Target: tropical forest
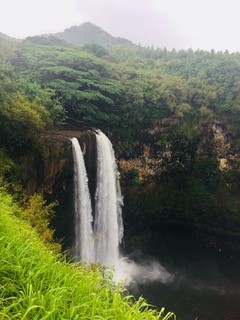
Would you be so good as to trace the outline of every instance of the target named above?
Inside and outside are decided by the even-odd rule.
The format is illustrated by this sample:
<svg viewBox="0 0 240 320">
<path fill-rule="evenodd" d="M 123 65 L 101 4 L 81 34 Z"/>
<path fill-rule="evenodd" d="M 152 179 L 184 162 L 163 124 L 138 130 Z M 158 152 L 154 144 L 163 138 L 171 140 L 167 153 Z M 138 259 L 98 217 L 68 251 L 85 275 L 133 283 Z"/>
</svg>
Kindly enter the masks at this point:
<svg viewBox="0 0 240 320">
<path fill-rule="evenodd" d="M 78 27 L 72 27 L 61 33 L 28 37 L 22 40 L 14 39 L 0 34 L 0 302 L 0 319 L 114 319 L 205 320 L 240 319 L 239 299 L 240 217 L 240 53 L 231 53 L 227 51 L 179 50 L 137 45 L 125 39 L 113 37 L 91 23 L 86 23 Z M 107 221 L 101 222 L 101 215 L 110 200 L 109 213 L 116 211 L 115 224 L 106 229 Z M 115 271 L 123 263 L 128 275 L 126 283 L 124 277 L 115 279 Z M 83 240 L 87 224 L 81 229 L 87 214 L 91 240 Z M 110 249 L 110 263 L 103 263 L 110 244 L 114 245 L 118 232 L 119 238 L 114 248 Z M 100 227 L 109 237 L 103 247 Z M 77 165 L 79 152 L 83 160 L 83 170 Z M 76 207 L 86 215 L 76 218 Z M 86 199 L 92 211 L 81 205 Z M 85 189 L 75 192 L 83 181 Z M 97 253 L 91 253 L 91 241 L 93 245 Z M 75 226 L 80 218 L 80 231 Z M 111 178 L 104 184 L 106 176 Z"/>
</svg>

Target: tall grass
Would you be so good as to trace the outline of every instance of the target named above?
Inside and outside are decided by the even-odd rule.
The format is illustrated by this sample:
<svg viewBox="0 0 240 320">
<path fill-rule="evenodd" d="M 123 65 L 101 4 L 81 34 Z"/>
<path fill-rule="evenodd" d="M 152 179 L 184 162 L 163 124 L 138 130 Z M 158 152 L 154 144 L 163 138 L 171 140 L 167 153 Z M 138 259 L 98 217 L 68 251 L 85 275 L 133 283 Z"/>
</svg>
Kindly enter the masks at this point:
<svg viewBox="0 0 240 320">
<path fill-rule="evenodd" d="M 66 262 L 63 257 L 51 252 L 39 239 L 36 232 L 25 222 L 14 216 L 20 209 L 13 202 L 10 196 L 0 190 L 0 313 L 0 319 L 7 319 L 11 320 L 18 319 L 24 320 L 47 319 L 61 320 L 78 319 L 100 319 L 104 320 L 111 319 L 116 320 L 147 319 L 175 319 L 174 315 L 170 313 L 163 315 L 164 309 L 159 312 L 150 308 L 144 299 L 133 302 L 132 297 L 123 295 L 122 289 L 113 287 L 110 280 L 103 278 L 101 268 L 92 268 L 88 266 L 80 266 Z"/>
</svg>

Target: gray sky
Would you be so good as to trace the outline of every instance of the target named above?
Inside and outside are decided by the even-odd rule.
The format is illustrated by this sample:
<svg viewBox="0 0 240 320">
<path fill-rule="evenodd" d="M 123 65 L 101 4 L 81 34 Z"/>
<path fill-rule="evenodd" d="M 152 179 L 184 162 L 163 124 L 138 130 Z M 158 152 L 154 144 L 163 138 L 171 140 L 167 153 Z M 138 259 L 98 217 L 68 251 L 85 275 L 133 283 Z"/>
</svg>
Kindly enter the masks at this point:
<svg viewBox="0 0 240 320">
<path fill-rule="evenodd" d="M 52 33 L 62 31 L 68 27 L 89 21 L 97 25 L 114 36 L 119 36 L 144 45 L 153 45 L 161 47 L 184 49 L 191 48 L 195 49 L 218 50 L 240 51 L 240 41 L 239 37 L 240 25 L 239 13 L 240 5 L 240 0 L 116 0 L 0 0 L 0 32 L 19 38 L 45 33 Z"/>
</svg>

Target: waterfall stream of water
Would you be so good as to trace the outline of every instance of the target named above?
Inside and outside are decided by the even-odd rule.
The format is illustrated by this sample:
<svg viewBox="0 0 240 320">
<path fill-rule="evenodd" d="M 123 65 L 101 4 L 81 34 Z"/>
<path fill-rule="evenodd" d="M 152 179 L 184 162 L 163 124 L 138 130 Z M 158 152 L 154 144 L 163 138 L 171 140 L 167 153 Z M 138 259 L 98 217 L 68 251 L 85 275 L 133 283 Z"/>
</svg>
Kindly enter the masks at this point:
<svg viewBox="0 0 240 320">
<path fill-rule="evenodd" d="M 92 214 L 91 201 L 88 185 L 88 180 L 83 157 L 78 140 L 74 137 L 72 140 L 74 164 L 75 214 L 75 259 L 86 263 L 97 262 L 106 267 L 114 267 L 114 271 L 113 278 L 116 282 L 121 280 L 127 283 L 134 281 L 140 282 L 153 281 L 158 280 L 165 283 L 173 281 L 173 277 L 156 261 L 145 261 L 143 265 L 134 262 L 124 257 L 120 256 L 119 248 L 123 235 L 122 209 L 123 201 L 119 181 L 119 174 L 113 148 L 109 139 L 100 130 L 96 130 L 96 135 L 97 157 L 96 162 L 97 168 L 95 201 L 94 214 Z M 92 227 L 93 215 L 94 216 L 93 229 Z"/>
<path fill-rule="evenodd" d="M 94 233 L 92 229 L 92 211 L 90 195 L 88 187 L 88 180 L 83 155 L 78 140 L 75 138 L 72 139 L 72 143 L 74 163 L 74 184 L 75 224 L 75 259 L 87 262 L 98 262 L 105 266 L 115 266 L 119 258 L 119 247 L 123 234 L 122 211 L 121 213 L 122 198 L 119 181 L 119 175 L 115 159 L 114 151 L 110 141 L 99 129 L 96 133 L 97 155 L 97 171 L 95 203 L 94 224 Z"/>
<path fill-rule="evenodd" d="M 90 195 L 88 185 L 88 180 L 84 161 L 81 149 L 78 141 L 75 137 L 70 141 L 72 141 L 73 158 L 74 164 L 74 207 L 75 211 L 74 218 L 75 219 L 74 224 L 74 251 L 74 257 L 77 261 L 81 260 L 87 263 L 94 262 L 94 245 L 93 240 L 92 219 L 92 211 Z"/>
<path fill-rule="evenodd" d="M 117 264 L 119 257 L 119 245 L 121 242 L 123 234 L 123 227 L 121 207 L 123 203 L 122 200 L 122 196 L 119 183 L 119 174 L 116 163 L 113 147 L 109 139 L 98 129 L 96 136 L 97 146 L 97 185 L 95 199 L 95 219 L 94 224 L 95 246 L 95 260 L 106 266 L 118 265 Z"/>
</svg>

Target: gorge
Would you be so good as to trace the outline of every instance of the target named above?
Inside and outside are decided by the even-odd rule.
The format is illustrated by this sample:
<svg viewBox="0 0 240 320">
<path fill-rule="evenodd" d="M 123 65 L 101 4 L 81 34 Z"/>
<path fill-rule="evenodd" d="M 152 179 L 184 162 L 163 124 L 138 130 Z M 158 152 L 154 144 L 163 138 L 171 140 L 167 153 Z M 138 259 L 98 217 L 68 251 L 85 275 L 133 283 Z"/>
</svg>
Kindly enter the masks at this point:
<svg viewBox="0 0 240 320">
<path fill-rule="evenodd" d="M 119 180 L 119 174 L 112 144 L 105 134 L 99 130 L 96 130 L 96 167 L 96 187 L 94 203 L 94 210 L 92 210 L 92 203 L 88 186 L 88 180 L 84 161 L 80 145 L 76 138 L 71 138 L 73 152 L 74 166 L 74 243 L 73 252 L 75 260 L 84 263 L 100 263 L 103 267 L 113 267 L 113 278 L 116 282 L 121 281 L 129 285 L 133 283 L 143 283 L 155 281 L 160 281 L 164 283 L 172 282 L 174 277 L 163 267 L 156 261 L 148 261 L 145 259 L 136 263 L 132 260 L 122 255 L 119 248 L 122 240 L 124 231 L 122 215 L 123 198 L 121 192 Z"/>
<path fill-rule="evenodd" d="M 232 256 L 232 261 L 219 251 L 217 252 L 212 248 L 204 246 L 193 234 L 169 227 L 160 229 L 160 233 L 153 233 L 148 239 L 138 243 L 134 250 L 125 255 L 120 252 L 120 246 L 123 235 L 123 224 L 121 212 L 123 201 L 119 181 L 119 174 L 112 145 L 109 139 L 99 130 L 95 130 L 96 146 L 96 183 L 94 200 L 91 202 L 85 165 L 79 142 L 76 138 L 72 138 L 72 144 L 74 160 L 75 216 L 75 223 L 80 225 L 79 229 L 75 224 L 75 246 L 82 249 L 79 255 L 78 250 L 74 250 L 76 261 L 99 263 L 105 267 L 113 267 L 113 281 L 124 281 L 124 285 L 137 297 L 143 295 L 153 304 L 159 307 L 163 304 L 178 314 L 179 319 L 191 320 L 196 318 L 208 320 L 213 320 L 212 311 L 217 319 L 221 317 L 235 319 L 239 316 L 240 312 L 236 302 L 240 295 L 236 281 L 238 271 Z M 81 157 L 75 157 L 76 149 L 81 153 Z M 86 241 L 83 235 L 87 232 L 88 236 Z M 88 148 L 84 147 L 85 153 Z"/>
</svg>

